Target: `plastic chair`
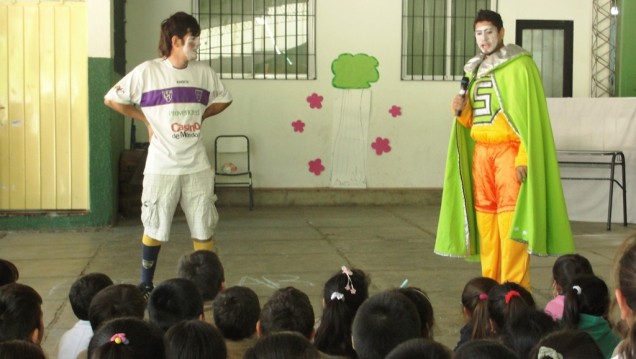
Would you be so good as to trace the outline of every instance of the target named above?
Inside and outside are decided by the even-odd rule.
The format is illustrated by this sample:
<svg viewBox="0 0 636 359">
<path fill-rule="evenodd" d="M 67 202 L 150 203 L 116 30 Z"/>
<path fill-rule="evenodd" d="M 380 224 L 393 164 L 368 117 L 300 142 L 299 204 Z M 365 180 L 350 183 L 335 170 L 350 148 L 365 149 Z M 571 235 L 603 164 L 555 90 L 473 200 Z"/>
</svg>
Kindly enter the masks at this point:
<svg viewBox="0 0 636 359">
<path fill-rule="evenodd" d="M 249 194 L 249 209 L 253 210 L 253 200 L 252 177 L 250 158 L 250 147 L 249 138 L 244 135 L 221 135 L 216 137 L 214 145 L 215 175 L 215 190 L 219 187 L 241 187 L 248 188 Z"/>
</svg>

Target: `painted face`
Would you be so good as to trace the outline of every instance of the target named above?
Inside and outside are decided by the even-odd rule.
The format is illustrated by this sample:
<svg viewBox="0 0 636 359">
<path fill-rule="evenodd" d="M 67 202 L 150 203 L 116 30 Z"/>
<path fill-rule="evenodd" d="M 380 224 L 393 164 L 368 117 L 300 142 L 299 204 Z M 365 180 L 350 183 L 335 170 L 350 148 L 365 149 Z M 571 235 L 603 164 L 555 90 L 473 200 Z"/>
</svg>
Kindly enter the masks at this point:
<svg viewBox="0 0 636 359">
<path fill-rule="evenodd" d="M 196 60 L 198 53 L 199 45 L 200 47 L 199 37 L 191 36 L 192 35 L 187 35 L 185 39 L 185 43 L 183 47 L 182 48 L 185 55 L 188 60 L 188 61 L 192 61 Z"/>
<path fill-rule="evenodd" d="M 498 45 L 503 40 L 499 38 L 499 33 L 496 27 L 487 22 L 486 24 L 481 23 L 477 23 L 477 26 L 475 28 L 475 36 L 477 45 L 482 53 L 486 55 L 489 55 L 498 49 Z"/>
</svg>

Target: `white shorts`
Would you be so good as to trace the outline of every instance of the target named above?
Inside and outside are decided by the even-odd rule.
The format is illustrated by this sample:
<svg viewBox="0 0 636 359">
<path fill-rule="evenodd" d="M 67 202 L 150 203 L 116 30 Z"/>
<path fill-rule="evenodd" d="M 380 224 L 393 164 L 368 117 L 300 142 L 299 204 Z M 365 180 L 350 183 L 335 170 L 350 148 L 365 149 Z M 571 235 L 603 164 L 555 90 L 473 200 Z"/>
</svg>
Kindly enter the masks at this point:
<svg viewBox="0 0 636 359">
<path fill-rule="evenodd" d="M 217 198 L 214 192 L 214 174 L 210 169 L 196 173 L 184 175 L 162 175 L 148 174 L 144 176 L 143 185 L 141 215 L 145 235 L 159 241 L 168 241 L 172 222 L 177 203 L 180 203 L 182 209 L 185 214 L 192 238 L 199 240 L 207 240 L 214 234 L 214 230 L 218 221 L 218 214 L 215 204 Z"/>
</svg>

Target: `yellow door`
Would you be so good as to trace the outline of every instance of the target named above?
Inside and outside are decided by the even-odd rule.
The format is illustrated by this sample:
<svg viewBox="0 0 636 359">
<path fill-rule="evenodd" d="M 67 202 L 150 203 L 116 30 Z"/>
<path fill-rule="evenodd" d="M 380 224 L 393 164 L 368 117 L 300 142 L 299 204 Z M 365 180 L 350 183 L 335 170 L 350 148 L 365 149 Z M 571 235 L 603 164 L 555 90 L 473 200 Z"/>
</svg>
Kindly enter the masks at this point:
<svg viewBox="0 0 636 359">
<path fill-rule="evenodd" d="M 88 74 L 86 7 L 84 2 L 0 3 L 0 211 L 85 210 L 89 208 L 88 187 Z"/>
</svg>

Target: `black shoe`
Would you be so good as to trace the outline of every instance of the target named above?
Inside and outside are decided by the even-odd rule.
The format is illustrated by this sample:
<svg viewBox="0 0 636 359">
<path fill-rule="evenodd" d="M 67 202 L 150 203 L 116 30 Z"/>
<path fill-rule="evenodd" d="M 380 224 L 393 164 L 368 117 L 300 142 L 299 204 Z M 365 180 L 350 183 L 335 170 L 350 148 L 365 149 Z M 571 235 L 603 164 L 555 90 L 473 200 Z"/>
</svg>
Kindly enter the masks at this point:
<svg viewBox="0 0 636 359">
<path fill-rule="evenodd" d="M 145 282 L 143 282 L 138 285 L 138 289 L 139 289 L 143 297 L 146 301 L 149 299 L 150 295 L 154 288 L 154 285 L 150 282 L 151 283 Z"/>
</svg>

